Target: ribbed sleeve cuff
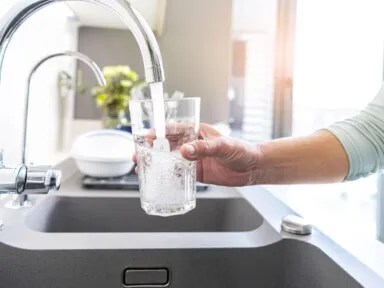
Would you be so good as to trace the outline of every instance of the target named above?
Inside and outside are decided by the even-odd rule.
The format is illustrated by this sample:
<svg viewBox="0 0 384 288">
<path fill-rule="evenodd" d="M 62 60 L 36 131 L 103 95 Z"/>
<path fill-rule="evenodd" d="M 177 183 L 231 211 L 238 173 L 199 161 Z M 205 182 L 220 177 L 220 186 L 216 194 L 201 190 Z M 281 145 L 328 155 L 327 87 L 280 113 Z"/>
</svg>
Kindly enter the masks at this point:
<svg viewBox="0 0 384 288">
<path fill-rule="evenodd" d="M 371 165 L 373 167 L 376 159 L 371 159 L 373 155 L 377 155 L 372 150 L 374 148 L 367 138 L 352 124 L 350 120 L 336 123 L 324 129 L 336 136 L 340 142 L 344 149 L 347 155 L 349 162 L 349 172 L 347 176 L 343 181 L 352 181 L 360 178 L 369 176 L 373 173 Z"/>
</svg>

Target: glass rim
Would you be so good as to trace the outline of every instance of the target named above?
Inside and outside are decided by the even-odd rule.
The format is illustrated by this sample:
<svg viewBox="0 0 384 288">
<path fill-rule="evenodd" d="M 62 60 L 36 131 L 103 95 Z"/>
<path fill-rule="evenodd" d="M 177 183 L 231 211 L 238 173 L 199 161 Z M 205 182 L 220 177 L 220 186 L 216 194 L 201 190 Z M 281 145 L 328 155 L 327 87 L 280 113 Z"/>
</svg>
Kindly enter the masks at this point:
<svg viewBox="0 0 384 288">
<path fill-rule="evenodd" d="M 184 97 L 186 98 L 176 99 L 164 99 L 164 102 L 178 102 L 196 100 L 201 100 L 201 97 Z M 129 100 L 129 103 L 151 103 L 155 101 L 152 99 L 139 99 L 141 100 L 135 99 L 131 99 L 133 100 Z"/>
</svg>

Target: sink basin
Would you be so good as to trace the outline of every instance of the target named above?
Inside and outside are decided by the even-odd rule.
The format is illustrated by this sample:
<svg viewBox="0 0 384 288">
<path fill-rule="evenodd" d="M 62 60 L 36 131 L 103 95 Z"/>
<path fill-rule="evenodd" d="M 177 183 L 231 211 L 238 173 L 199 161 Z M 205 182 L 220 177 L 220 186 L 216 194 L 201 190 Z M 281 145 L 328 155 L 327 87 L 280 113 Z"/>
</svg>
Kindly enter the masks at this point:
<svg viewBox="0 0 384 288">
<path fill-rule="evenodd" d="M 317 230 L 310 236 L 291 235 L 280 230 L 281 217 L 294 212 L 265 191 L 254 187 L 245 200 L 235 193 L 230 196 L 198 197 L 196 209 L 184 215 L 165 218 L 147 215 L 140 207 L 139 198 L 105 192 L 85 193 L 74 196 L 63 195 L 35 196 L 36 204 L 31 210 L 3 210 L 4 229 L 0 233 L 0 288 L 7 288 L 131 288 L 154 288 L 158 287 L 179 288 L 337 288 L 384 287 L 384 280 Z"/>
<path fill-rule="evenodd" d="M 1 287 L 8 288 L 39 288 L 43 287 L 56 288 L 80 287 L 95 288 L 134 287 L 151 288 L 155 287 L 188 288 L 247 288 L 251 287 L 272 288 L 341 288 L 380 287 L 375 285 L 362 286 L 358 282 L 317 247 L 299 240 L 286 239 L 264 247 L 242 249 L 181 249 L 91 250 L 29 250 L 17 249 L 0 245 L 0 268 Z M 135 284 L 129 285 L 130 281 L 135 281 L 135 277 L 130 278 L 128 272 L 137 271 L 143 271 L 144 278 L 136 277 L 136 281 L 141 281 L 142 285 Z M 155 281 L 152 272 L 164 271 L 164 279 L 159 279 L 158 286 L 149 281 Z M 369 281 L 379 281 L 373 276 Z"/>
<path fill-rule="evenodd" d="M 39 209 L 33 210 L 26 220 L 28 227 L 37 231 L 49 233 L 119 233 L 127 232 L 131 233 L 156 232 L 231 232 L 251 231 L 256 229 L 264 222 L 261 216 L 244 198 L 208 199 L 198 199 L 196 208 L 189 213 L 176 217 L 165 217 L 149 216 L 141 209 L 139 198 L 133 197 L 119 198 L 97 197 L 73 197 L 60 196 L 56 197 L 48 197 L 39 205 Z"/>
</svg>

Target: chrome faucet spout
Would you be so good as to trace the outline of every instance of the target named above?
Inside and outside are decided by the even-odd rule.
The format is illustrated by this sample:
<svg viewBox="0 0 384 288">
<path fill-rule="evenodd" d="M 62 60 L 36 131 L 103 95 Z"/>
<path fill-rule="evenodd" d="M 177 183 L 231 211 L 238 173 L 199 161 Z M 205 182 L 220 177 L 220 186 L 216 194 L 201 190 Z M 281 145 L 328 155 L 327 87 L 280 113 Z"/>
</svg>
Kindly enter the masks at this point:
<svg viewBox="0 0 384 288">
<path fill-rule="evenodd" d="M 26 144 L 29 92 L 29 88 L 32 76 L 39 66 L 47 60 L 59 56 L 73 56 L 83 61 L 89 65 L 95 74 L 100 84 L 105 84 L 103 76 L 100 70 L 95 63 L 87 57 L 76 52 L 64 52 L 51 55 L 41 60 L 32 70 L 28 82 L 28 86 L 25 115 L 23 146 L 23 163 L 17 168 L 10 168 L 5 166 L 2 162 L 2 153 L 0 150 L 0 193 L 31 194 L 35 194 L 46 193 L 51 190 L 59 189 L 61 176 L 60 171 L 51 170 L 45 166 L 29 167 L 25 166 L 26 158 Z M 133 34 L 137 42 L 141 52 L 144 66 L 146 83 L 163 82 L 164 78 L 163 64 L 159 47 L 155 37 L 151 29 L 139 12 L 126 0 L 67 0 L 74 1 L 86 2 L 103 7 L 111 11 L 126 24 Z M 2 74 L 4 58 L 9 44 L 13 36 L 20 26 L 33 14 L 43 8 L 51 4 L 62 2 L 65 0 L 23 0 L 15 4 L 0 20 L 0 83 Z"/>
<path fill-rule="evenodd" d="M 164 76 L 163 65 L 159 47 L 155 37 L 151 29 L 139 12 L 126 0 L 67 0 L 70 1 L 78 1 L 92 3 L 106 8 L 111 11 L 121 19 L 131 30 L 137 42 L 141 52 L 144 64 L 146 81 L 149 83 L 156 82 L 164 82 Z M 12 37 L 17 30 L 23 23 L 29 17 L 39 10 L 51 4 L 59 2 L 63 2 L 63 0 L 26 0 L 14 5 L 0 21 L 0 80 L 3 60 L 9 43 Z"/>
</svg>

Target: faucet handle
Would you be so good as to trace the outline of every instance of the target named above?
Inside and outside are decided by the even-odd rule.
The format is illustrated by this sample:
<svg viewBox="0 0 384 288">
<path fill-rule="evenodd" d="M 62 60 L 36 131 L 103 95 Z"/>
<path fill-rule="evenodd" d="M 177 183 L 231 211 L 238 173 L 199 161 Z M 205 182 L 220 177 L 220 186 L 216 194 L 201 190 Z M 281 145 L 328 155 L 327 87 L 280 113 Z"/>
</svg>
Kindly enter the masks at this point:
<svg viewBox="0 0 384 288">
<path fill-rule="evenodd" d="M 61 181 L 61 171 L 57 170 L 52 170 L 50 166 L 29 166 L 28 168 L 27 179 L 24 194 L 45 194 L 51 191 L 56 191 L 60 189 Z"/>
<path fill-rule="evenodd" d="M 61 178 L 62 174 L 61 171 L 57 170 L 49 170 L 46 175 L 47 175 L 46 180 L 46 186 L 49 190 L 53 191 L 57 191 L 60 189 L 61 183 Z"/>
</svg>

